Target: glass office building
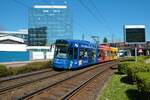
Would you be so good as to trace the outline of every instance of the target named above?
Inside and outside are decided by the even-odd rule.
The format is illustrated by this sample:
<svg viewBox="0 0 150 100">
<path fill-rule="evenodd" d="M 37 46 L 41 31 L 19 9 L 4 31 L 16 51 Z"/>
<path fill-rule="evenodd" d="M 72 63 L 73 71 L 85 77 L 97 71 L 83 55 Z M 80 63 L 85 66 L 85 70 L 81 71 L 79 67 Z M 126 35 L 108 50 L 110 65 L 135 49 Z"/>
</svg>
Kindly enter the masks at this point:
<svg viewBox="0 0 150 100">
<path fill-rule="evenodd" d="M 29 40 L 29 45 L 34 46 L 41 46 L 50 45 L 54 43 L 56 39 L 73 39 L 73 35 L 72 18 L 72 14 L 69 8 L 65 5 L 36 5 L 31 9 L 29 11 L 29 35 L 28 42 Z"/>
</svg>

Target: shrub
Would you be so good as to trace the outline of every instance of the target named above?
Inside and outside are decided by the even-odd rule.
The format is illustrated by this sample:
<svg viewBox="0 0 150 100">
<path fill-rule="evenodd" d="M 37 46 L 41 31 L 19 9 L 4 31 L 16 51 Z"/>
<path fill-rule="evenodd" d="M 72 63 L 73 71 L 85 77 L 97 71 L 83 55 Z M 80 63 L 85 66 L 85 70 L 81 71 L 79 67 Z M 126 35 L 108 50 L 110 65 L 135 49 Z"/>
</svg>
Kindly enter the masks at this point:
<svg viewBox="0 0 150 100">
<path fill-rule="evenodd" d="M 149 56 L 138 56 L 137 59 L 138 62 L 145 62 L 146 59 L 149 59 Z"/>
<path fill-rule="evenodd" d="M 131 64 L 129 64 L 131 65 L 127 67 L 127 74 L 129 78 L 133 81 L 137 80 L 136 79 L 136 73 L 141 72 L 150 72 L 150 65 L 148 64 L 147 64 L 140 62 L 136 62 Z"/>
<path fill-rule="evenodd" d="M 30 71 L 35 71 L 48 68 L 51 67 L 52 63 L 52 61 L 45 61 L 41 62 L 32 62 L 27 64 L 27 65 L 20 67 L 11 68 L 7 69 L 4 65 L 0 65 L 0 77 L 11 75 L 15 75 L 23 73 L 32 72 Z"/>
<path fill-rule="evenodd" d="M 136 74 L 136 79 L 138 90 L 142 92 L 148 92 L 150 95 L 150 72 L 141 72 Z"/>
<path fill-rule="evenodd" d="M 137 56 L 137 61 L 140 62 L 145 62 L 145 60 L 150 58 L 149 56 Z M 122 62 L 131 61 L 135 61 L 135 57 L 130 57 L 126 58 L 120 61 Z"/>
<path fill-rule="evenodd" d="M 0 65 L 0 77 L 5 76 L 7 73 L 7 69 L 5 65 Z"/>
<path fill-rule="evenodd" d="M 135 57 L 127 57 L 129 58 L 122 59 L 121 62 L 131 61 L 135 61 Z"/>
<path fill-rule="evenodd" d="M 10 73 L 13 75 L 16 75 L 21 73 L 25 73 L 33 71 L 35 71 L 48 68 L 51 66 L 51 61 L 44 61 L 42 62 L 32 62 L 27 64 L 27 65 L 20 67 L 18 67 L 10 69 Z"/>
<path fill-rule="evenodd" d="M 127 62 L 123 62 L 119 63 L 118 68 L 118 72 L 121 74 L 126 74 L 127 72 L 127 67 L 131 65 L 133 62 L 129 61 L 125 61 Z"/>
</svg>

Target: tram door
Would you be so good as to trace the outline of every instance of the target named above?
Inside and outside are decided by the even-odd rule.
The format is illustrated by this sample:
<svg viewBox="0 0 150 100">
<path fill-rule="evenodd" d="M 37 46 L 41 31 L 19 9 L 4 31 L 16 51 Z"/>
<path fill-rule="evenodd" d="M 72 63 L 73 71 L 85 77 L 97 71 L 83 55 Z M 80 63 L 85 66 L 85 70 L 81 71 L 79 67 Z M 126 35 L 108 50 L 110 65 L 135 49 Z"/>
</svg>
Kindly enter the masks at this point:
<svg viewBox="0 0 150 100">
<path fill-rule="evenodd" d="M 74 67 L 78 67 L 78 48 L 76 47 L 74 47 L 73 52 L 73 63 L 74 61 L 73 65 Z"/>
<path fill-rule="evenodd" d="M 70 64 L 70 68 L 74 68 L 78 66 L 78 48 L 73 46 L 73 44 L 69 49 L 69 56 Z"/>
</svg>

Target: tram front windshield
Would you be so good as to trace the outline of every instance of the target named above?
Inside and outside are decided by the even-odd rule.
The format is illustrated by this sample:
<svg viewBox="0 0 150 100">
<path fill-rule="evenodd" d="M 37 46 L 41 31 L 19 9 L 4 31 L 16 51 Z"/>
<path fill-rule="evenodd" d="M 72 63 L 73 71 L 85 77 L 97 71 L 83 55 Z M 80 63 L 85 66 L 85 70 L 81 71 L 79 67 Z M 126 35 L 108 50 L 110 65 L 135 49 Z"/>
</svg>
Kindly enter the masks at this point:
<svg viewBox="0 0 150 100">
<path fill-rule="evenodd" d="M 68 45 L 64 44 L 60 44 L 62 45 L 56 45 L 55 54 L 56 59 L 57 58 L 61 58 L 64 59 L 68 57 Z"/>
</svg>

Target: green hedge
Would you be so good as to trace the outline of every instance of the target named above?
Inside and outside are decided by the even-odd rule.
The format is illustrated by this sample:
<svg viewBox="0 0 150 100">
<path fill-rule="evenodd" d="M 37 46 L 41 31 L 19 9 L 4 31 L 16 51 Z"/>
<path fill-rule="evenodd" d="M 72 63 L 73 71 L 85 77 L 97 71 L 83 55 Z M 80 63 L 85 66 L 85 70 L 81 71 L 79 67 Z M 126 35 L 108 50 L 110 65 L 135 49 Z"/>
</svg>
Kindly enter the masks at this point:
<svg viewBox="0 0 150 100">
<path fill-rule="evenodd" d="M 148 56 L 137 56 L 137 61 L 140 62 L 145 62 L 146 59 L 150 59 L 150 57 Z M 130 57 L 126 58 L 120 61 L 122 62 L 131 61 L 135 61 L 135 57 Z"/>
<path fill-rule="evenodd" d="M 15 75 L 29 72 L 34 71 L 35 71 L 48 68 L 51 67 L 52 63 L 52 61 L 43 61 L 41 62 L 32 62 L 27 64 L 27 65 L 20 67 L 16 67 L 7 69 L 4 65 L 1 65 L 0 68 L 0 77 L 5 76 L 11 75 Z"/>
<path fill-rule="evenodd" d="M 136 73 L 141 72 L 150 72 L 150 64 L 146 64 L 141 62 L 136 62 L 131 64 L 129 64 L 131 65 L 127 67 L 127 74 L 129 78 L 133 81 L 136 81 Z"/>
<path fill-rule="evenodd" d="M 150 58 L 149 56 L 138 56 L 137 59 L 138 62 L 142 62 L 145 63 L 145 60 Z"/>
<path fill-rule="evenodd" d="M 136 74 L 136 79 L 138 90 L 142 92 L 146 92 L 150 94 L 150 72 L 141 72 Z"/>
<path fill-rule="evenodd" d="M 131 61 L 135 61 L 135 57 L 129 57 L 127 58 L 126 58 L 120 61 L 121 62 Z"/>
<path fill-rule="evenodd" d="M 129 66 L 135 62 L 127 61 L 125 62 L 120 62 L 118 66 L 118 72 L 121 74 L 126 74 L 127 72 L 127 70 L 128 66 Z"/>
<path fill-rule="evenodd" d="M 7 69 L 5 65 L 0 65 L 0 77 L 5 76 L 7 73 Z"/>
</svg>

